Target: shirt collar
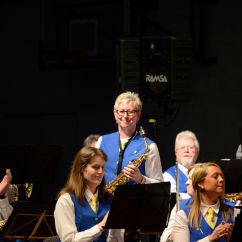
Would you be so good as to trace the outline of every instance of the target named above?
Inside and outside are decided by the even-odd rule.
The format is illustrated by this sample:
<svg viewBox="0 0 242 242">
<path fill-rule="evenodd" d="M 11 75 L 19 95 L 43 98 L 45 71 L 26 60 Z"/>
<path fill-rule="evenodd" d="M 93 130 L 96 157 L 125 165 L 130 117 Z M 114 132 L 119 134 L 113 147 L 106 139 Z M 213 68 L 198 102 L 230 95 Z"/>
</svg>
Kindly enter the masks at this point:
<svg viewBox="0 0 242 242">
<path fill-rule="evenodd" d="M 216 204 L 212 205 L 208 205 L 203 203 L 201 203 L 201 207 L 200 209 L 203 216 L 205 217 L 207 213 L 209 207 L 212 207 L 213 208 L 216 215 L 217 216 L 219 211 L 220 205 L 220 201 L 218 200 Z"/>
<path fill-rule="evenodd" d="M 87 188 L 85 192 L 85 197 L 89 203 L 91 198 L 93 195 L 95 195 L 97 198 L 98 196 L 98 190 L 97 188 L 97 192 L 94 194 Z"/>
<path fill-rule="evenodd" d="M 178 166 L 181 171 L 187 176 L 187 173 L 188 169 L 182 165 L 183 164 L 178 163 Z"/>
</svg>

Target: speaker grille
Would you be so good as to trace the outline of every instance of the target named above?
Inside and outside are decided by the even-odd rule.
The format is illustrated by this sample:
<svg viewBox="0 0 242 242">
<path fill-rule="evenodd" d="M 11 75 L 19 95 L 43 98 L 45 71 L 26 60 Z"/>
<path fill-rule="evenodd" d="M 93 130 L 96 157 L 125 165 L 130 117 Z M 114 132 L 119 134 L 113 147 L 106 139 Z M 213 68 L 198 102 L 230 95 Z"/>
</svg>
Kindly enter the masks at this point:
<svg viewBox="0 0 242 242">
<path fill-rule="evenodd" d="M 190 101 L 192 92 L 191 78 L 192 50 L 192 41 L 189 39 L 178 39 L 169 36 L 167 37 L 150 37 L 121 39 L 120 42 L 119 67 L 120 85 L 121 91 L 134 91 L 139 93 L 143 97 L 155 97 L 163 99 L 170 99 L 180 101 Z"/>
</svg>

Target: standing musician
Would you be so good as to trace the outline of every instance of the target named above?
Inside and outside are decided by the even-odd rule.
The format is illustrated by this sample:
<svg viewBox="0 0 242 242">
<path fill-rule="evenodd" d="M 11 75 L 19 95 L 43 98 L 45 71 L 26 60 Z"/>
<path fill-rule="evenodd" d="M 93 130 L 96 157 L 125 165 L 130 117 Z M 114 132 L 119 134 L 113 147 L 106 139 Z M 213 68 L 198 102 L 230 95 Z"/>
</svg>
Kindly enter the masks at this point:
<svg viewBox="0 0 242 242">
<path fill-rule="evenodd" d="M 146 152 L 146 148 L 143 137 L 137 132 L 137 124 L 141 116 L 142 106 L 142 102 L 140 99 L 138 94 L 133 92 L 128 91 L 120 94 L 116 99 L 113 112 L 118 127 L 118 131 L 100 137 L 97 143 L 97 147 L 100 147 L 107 155 L 108 159 L 105 168 L 105 179 L 107 183 L 111 182 L 119 174 L 123 172 L 130 182 L 137 184 L 145 184 L 159 182 L 163 181 L 161 162 L 157 145 L 151 139 L 146 139 L 150 150 L 146 158 L 138 168 L 131 163 L 143 153 Z M 125 237 L 127 241 L 135 241 L 129 238 Z"/>
</svg>

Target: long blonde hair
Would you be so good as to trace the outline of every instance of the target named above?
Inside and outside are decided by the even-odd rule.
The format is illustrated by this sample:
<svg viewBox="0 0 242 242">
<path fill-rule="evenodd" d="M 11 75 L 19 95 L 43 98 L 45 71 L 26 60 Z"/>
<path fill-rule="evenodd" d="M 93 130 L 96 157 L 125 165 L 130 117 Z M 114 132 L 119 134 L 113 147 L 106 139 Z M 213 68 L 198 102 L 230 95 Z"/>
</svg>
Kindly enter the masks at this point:
<svg viewBox="0 0 242 242">
<path fill-rule="evenodd" d="M 194 169 L 192 177 L 192 183 L 194 190 L 193 200 L 191 204 L 191 209 L 188 216 L 188 220 L 191 227 L 196 227 L 194 228 L 199 229 L 200 220 L 200 216 L 201 196 L 201 189 L 199 185 L 200 183 L 204 181 L 204 180 L 207 175 L 207 168 L 211 166 L 215 166 L 219 168 L 222 171 L 219 165 L 213 162 L 209 162 L 205 163 L 199 163 L 194 165 Z M 227 205 L 224 204 L 223 200 L 223 196 L 219 196 L 220 204 L 220 209 L 222 212 L 223 217 L 226 222 L 232 215 L 232 212 Z"/>
<path fill-rule="evenodd" d="M 83 175 L 83 170 L 90 162 L 91 158 L 98 156 L 102 158 L 102 159 L 106 161 L 107 157 L 105 153 L 100 149 L 93 147 L 84 147 L 80 150 L 79 150 L 74 159 L 71 168 L 68 179 L 66 183 L 62 189 L 59 192 L 57 196 L 58 197 L 65 193 L 72 193 L 77 198 L 79 202 L 83 202 L 84 200 L 84 196 L 86 188 L 86 182 Z M 101 200 L 105 199 L 107 196 L 104 190 L 104 185 L 105 183 L 104 178 L 99 186 L 99 190 L 98 195 Z"/>
</svg>

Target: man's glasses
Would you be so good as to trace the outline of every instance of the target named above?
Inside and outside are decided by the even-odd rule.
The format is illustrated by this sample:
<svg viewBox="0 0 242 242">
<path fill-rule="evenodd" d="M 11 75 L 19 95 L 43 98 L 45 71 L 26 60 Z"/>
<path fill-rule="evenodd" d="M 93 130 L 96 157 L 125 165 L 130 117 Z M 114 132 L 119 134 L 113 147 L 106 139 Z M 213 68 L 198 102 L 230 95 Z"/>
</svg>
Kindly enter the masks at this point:
<svg viewBox="0 0 242 242">
<path fill-rule="evenodd" d="M 195 146 L 182 146 L 178 148 L 178 150 L 183 151 L 189 150 L 190 151 L 194 151 L 195 150 Z"/>
<path fill-rule="evenodd" d="M 136 114 L 135 113 L 139 112 L 136 110 L 131 111 L 119 110 L 115 110 L 119 116 L 124 116 L 126 112 L 126 114 L 127 116 L 132 117 Z"/>
</svg>

